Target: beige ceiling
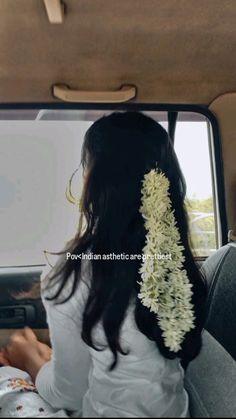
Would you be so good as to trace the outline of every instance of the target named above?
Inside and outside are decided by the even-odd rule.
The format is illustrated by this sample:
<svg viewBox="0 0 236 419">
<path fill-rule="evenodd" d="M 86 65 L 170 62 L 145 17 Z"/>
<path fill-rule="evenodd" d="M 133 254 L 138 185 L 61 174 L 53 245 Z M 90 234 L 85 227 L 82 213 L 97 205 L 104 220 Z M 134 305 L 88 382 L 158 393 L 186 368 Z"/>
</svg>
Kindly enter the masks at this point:
<svg viewBox="0 0 236 419">
<path fill-rule="evenodd" d="M 142 102 L 207 104 L 220 94 L 236 90 L 236 0 L 66 0 L 66 16 L 63 24 L 53 25 L 49 23 L 42 0 L 0 0 L 0 102 L 54 102 L 51 92 L 51 86 L 55 83 L 65 83 L 74 88 L 89 90 L 117 89 L 123 84 L 131 83 L 136 85 L 138 89 L 137 101 Z"/>
</svg>

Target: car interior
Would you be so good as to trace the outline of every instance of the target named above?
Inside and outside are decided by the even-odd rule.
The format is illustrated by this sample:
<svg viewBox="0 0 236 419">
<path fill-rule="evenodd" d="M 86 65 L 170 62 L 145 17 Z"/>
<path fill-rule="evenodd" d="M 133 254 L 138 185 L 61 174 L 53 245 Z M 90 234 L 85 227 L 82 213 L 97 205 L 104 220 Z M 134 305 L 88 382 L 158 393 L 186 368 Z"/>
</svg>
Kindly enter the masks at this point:
<svg viewBox="0 0 236 419">
<path fill-rule="evenodd" d="M 208 285 L 207 313 L 201 354 L 187 367 L 185 381 L 190 400 L 191 417 L 236 417 L 236 163 L 236 0 L 120 0 L 1 0 L 0 5 L 0 291 L 0 347 L 4 347 L 13 331 L 29 325 L 41 341 L 48 343 L 49 337 L 45 313 L 40 296 L 40 275 L 45 264 L 54 264 L 53 253 L 59 251 L 72 235 L 77 225 L 78 208 L 65 197 L 69 181 L 75 197 L 81 192 L 81 170 L 79 166 L 83 137 L 88 127 L 100 117 L 111 113 L 137 110 L 152 117 L 166 128 L 173 143 L 187 183 L 187 195 L 186 206 L 189 218 L 190 236 L 194 254 Z"/>
</svg>

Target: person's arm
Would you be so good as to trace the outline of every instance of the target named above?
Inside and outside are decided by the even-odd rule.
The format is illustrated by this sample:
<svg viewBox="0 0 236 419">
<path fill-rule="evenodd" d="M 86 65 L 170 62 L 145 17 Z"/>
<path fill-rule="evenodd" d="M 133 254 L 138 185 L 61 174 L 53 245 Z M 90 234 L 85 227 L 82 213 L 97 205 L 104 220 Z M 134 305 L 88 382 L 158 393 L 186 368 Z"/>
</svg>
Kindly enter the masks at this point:
<svg viewBox="0 0 236 419">
<path fill-rule="evenodd" d="M 68 302 L 57 305 L 53 302 L 48 302 L 44 297 L 43 299 L 46 310 L 52 348 L 52 359 L 41 368 L 37 374 L 35 383 L 39 394 L 55 408 L 61 408 L 69 410 L 81 410 L 82 399 L 88 387 L 88 376 L 90 365 L 90 355 L 88 346 L 83 341 L 81 337 L 82 317 L 85 301 L 88 291 L 87 285 L 81 281 L 76 293 Z"/>
<path fill-rule="evenodd" d="M 48 313 L 48 321 L 53 352 L 51 361 L 43 365 L 36 377 L 35 385 L 39 393 L 49 404 L 55 408 L 61 408 L 69 410 L 80 410 L 83 397 L 88 387 L 88 375 L 90 364 L 90 356 L 88 348 L 82 340 L 80 335 L 80 331 L 76 322 L 55 308 L 51 308 Z"/>
</svg>

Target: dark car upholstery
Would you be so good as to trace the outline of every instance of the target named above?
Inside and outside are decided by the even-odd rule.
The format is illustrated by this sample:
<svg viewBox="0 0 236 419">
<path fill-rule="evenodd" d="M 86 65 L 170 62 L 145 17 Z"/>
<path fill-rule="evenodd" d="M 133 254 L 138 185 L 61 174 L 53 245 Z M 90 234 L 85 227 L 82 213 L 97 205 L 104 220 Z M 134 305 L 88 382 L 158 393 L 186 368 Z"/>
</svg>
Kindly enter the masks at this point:
<svg viewBox="0 0 236 419">
<path fill-rule="evenodd" d="M 192 417 L 236 417 L 236 397 L 235 393 L 236 383 L 236 279 L 236 243 L 232 242 L 220 249 L 207 259 L 202 268 L 208 284 L 208 295 L 207 316 L 205 328 L 203 335 L 203 347 L 199 356 L 189 365 L 186 375 L 186 388 L 189 394 L 190 402 L 190 412 Z"/>
</svg>

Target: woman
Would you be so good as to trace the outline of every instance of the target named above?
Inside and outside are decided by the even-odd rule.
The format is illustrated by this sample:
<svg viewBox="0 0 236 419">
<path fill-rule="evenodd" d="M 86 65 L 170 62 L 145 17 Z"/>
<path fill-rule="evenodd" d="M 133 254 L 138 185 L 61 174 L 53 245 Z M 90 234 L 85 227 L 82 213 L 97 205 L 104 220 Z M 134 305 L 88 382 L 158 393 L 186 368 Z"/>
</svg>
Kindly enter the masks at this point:
<svg viewBox="0 0 236 419">
<path fill-rule="evenodd" d="M 54 268 L 42 279 L 42 297 L 46 309 L 52 347 L 52 358 L 48 347 L 42 346 L 29 329 L 14 336 L 6 349 L 5 356 L 11 365 L 27 372 L 33 379 L 39 395 L 53 408 L 79 413 L 84 417 L 188 417 L 188 397 L 183 385 L 184 371 L 189 362 L 200 352 L 206 289 L 195 263 L 189 244 L 187 218 L 184 207 L 185 183 L 171 142 L 166 131 L 157 122 L 139 112 L 112 113 L 96 121 L 86 133 L 82 154 L 82 163 L 84 170 L 84 187 L 80 204 L 81 216 L 78 233 L 68 245 Z"/>
</svg>

